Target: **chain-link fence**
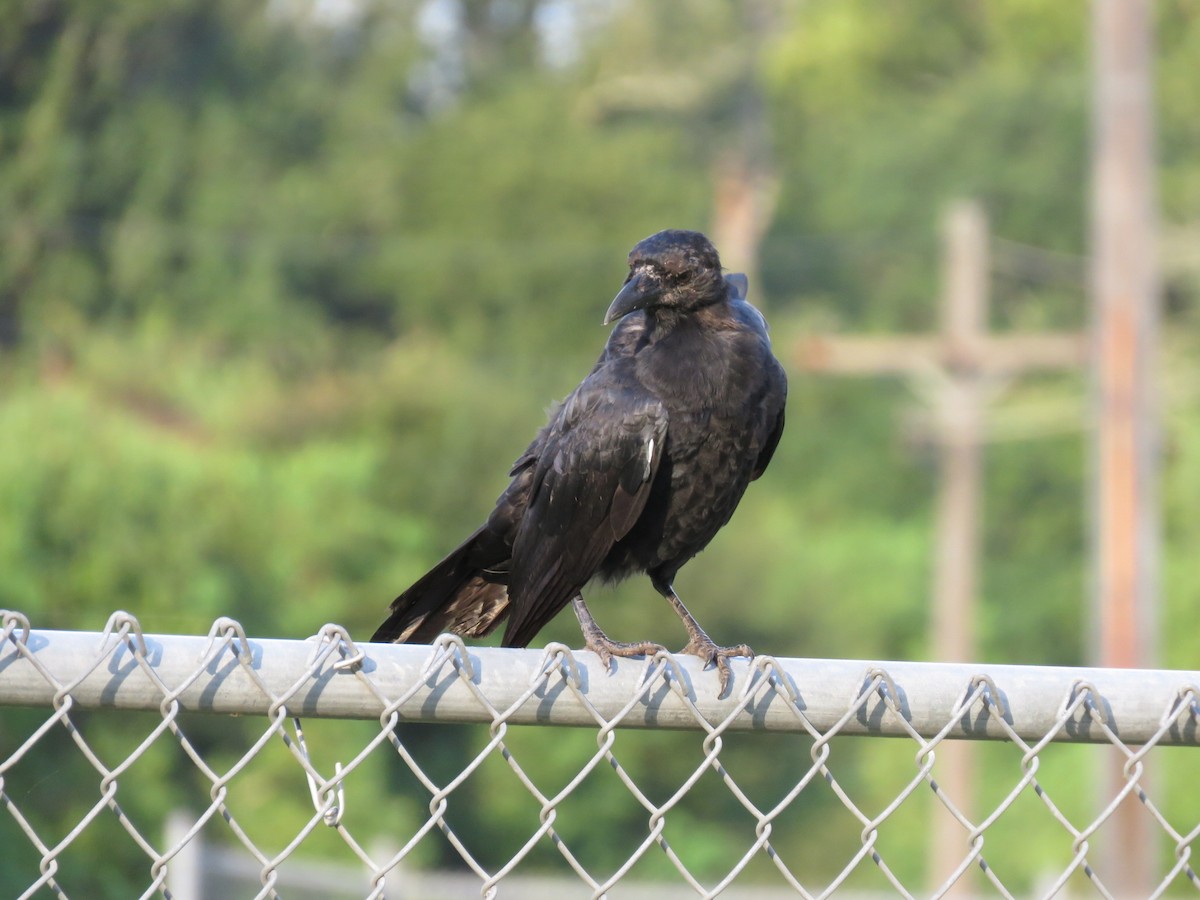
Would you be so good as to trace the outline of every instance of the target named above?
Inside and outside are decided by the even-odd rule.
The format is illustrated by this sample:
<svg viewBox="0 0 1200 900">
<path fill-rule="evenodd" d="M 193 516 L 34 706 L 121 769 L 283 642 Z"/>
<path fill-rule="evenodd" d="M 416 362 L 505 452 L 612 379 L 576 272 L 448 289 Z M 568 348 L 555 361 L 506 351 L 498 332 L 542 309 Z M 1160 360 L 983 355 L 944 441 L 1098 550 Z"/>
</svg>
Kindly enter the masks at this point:
<svg viewBox="0 0 1200 900">
<path fill-rule="evenodd" d="M 1200 880 L 1190 858 L 1200 827 L 1200 754 L 1166 747 L 1200 745 L 1200 673 L 758 658 L 736 661 L 732 689 L 720 697 L 717 675 L 688 656 L 619 661 L 606 672 L 593 655 L 554 644 L 539 652 L 470 647 L 449 636 L 430 646 L 359 645 L 334 624 L 307 641 L 249 639 L 237 621 L 219 619 L 206 637 L 144 634 L 134 616 L 116 612 L 102 633 L 38 631 L 19 613 L 4 613 L 0 647 L 0 882 L 21 896 L 463 896 L 716 896 L 987 896 L 1118 895 L 1130 825 L 1154 833 L 1148 895 L 1196 894 Z M 235 863 L 256 873 L 257 883 L 238 891 L 213 885 Z"/>
</svg>

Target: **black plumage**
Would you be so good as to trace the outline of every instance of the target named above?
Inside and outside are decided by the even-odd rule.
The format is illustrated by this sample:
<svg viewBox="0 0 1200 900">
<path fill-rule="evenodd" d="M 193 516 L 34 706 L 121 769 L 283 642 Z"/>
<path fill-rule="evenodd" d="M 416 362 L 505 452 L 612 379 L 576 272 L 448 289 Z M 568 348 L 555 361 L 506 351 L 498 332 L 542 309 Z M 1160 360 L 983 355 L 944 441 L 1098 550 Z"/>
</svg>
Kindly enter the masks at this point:
<svg viewBox="0 0 1200 900">
<path fill-rule="evenodd" d="M 573 602 L 587 645 L 605 659 L 658 651 L 658 644 L 613 642 L 599 629 L 584 603 L 581 590 L 595 575 L 610 581 L 643 571 L 682 618 L 690 638 L 685 650 L 720 666 L 723 690 L 729 680 L 728 656 L 752 654 L 747 646 L 717 647 L 688 613 L 671 586 L 677 571 L 710 541 L 731 516 L 748 485 L 765 471 L 782 433 L 787 379 L 771 351 L 764 317 L 745 300 L 745 276 L 723 275 L 716 250 L 701 233 L 668 229 L 639 242 L 629 254 L 629 275 L 603 321 L 618 322 L 592 372 L 550 415 L 549 421 L 511 469 L 512 480 L 486 522 L 452 553 L 392 602 L 392 613 L 371 639 L 378 642 L 428 642 L 445 630 L 472 637 L 486 635 L 507 618 L 503 646 L 523 647 L 566 605 Z"/>
</svg>

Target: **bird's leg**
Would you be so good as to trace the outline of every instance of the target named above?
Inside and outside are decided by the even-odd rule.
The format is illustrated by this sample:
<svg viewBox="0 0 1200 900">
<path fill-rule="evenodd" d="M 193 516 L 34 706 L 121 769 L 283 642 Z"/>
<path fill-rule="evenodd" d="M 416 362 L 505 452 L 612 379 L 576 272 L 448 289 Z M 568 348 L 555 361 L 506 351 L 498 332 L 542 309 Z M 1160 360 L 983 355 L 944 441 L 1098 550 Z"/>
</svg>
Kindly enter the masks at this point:
<svg viewBox="0 0 1200 900">
<path fill-rule="evenodd" d="M 585 648 L 596 653 L 608 669 L 614 656 L 621 657 L 648 656 L 660 652 L 665 652 L 666 648 L 653 642 L 644 642 L 630 643 L 613 641 L 601 629 L 587 608 L 581 593 L 575 596 L 572 602 L 573 608 L 579 622 L 585 642 Z"/>
<path fill-rule="evenodd" d="M 732 675 L 732 671 L 728 661 L 729 657 L 741 657 L 753 658 L 754 654 L 751 648 L 746 644 L 724 647 L 717 645 L 706 633 L 686 608 L 669 582 L 652 579 L 655 588 L 670 604 L 682 621 L 689 636 L 689 643 L 679 652 L 699 656 L 704 662 L 706 667 L 716 664 L 720 675 L 721 695 L 726 694 Z"/>
</svg>

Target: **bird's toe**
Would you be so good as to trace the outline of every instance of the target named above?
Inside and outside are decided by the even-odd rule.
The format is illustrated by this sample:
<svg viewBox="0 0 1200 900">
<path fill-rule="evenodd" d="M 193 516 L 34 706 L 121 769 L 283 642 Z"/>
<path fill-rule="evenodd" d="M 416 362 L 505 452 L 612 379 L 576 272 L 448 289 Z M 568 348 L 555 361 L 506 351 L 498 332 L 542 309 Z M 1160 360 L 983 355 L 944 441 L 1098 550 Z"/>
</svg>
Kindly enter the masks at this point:
<svg viewBox="0 0 1200 900">
<path fill-rule="evenodd" d="M 703 661 L 705 669 L 716 665 L 720 678 L 720 696 L 724 696 L 728 691 L 732 678 L 732 669 L 728 659 L 735 657 L 754 658 L 754 652 L 748 645 L 743 644 L 727 647 L 720 646 L 710 640 L 694 639 L 679 652 L 683 654 L 695 655 Z"/>
<path fill-rule="evenodd" d="M 652 642 L 619 642 L 602 635 L 600 637 L 592 636 L 585 637 L 585 648 L 597 654 L 607 670 L 612 671 L 612 663 L 615 657 L 625 658 L 651 656 L 661 652 L 668 652 L 662 645 Z"/>
</svg>

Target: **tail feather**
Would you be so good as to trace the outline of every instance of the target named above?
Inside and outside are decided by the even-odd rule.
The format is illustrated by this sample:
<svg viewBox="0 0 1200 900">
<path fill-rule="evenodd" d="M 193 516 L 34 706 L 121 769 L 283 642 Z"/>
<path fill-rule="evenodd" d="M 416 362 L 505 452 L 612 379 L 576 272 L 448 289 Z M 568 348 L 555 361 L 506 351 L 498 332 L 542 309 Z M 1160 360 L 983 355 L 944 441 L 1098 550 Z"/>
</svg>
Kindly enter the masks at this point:
<svg viewBox="0 0 1200 900">
<path fill-rule="evenodd" d="M 392 602 L 390 615 L 370 639 L 376 643 L 429 643 L 440 634 L 447 631 L 470 637 L 482 637 L 496 628 L 508 613 L 507 586 L 486 578 L 478 564 L 477 544 L 485 528 L 481 528 Z"/>
</svg>

